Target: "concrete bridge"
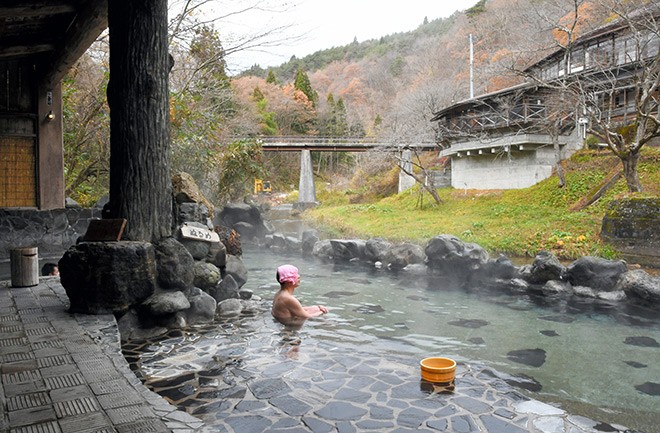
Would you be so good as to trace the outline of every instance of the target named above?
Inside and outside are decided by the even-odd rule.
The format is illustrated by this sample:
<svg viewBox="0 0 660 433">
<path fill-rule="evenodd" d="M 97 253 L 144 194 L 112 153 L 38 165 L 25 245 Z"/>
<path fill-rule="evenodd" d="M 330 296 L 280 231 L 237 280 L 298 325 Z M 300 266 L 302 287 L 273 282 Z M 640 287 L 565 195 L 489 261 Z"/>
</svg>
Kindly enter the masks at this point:
<svg viewBox="0 0 660 433">
<path fill-rule="evenodd" d="M 369 150 L 378 149 L 389 152 L 398 152 L 400 157 L 400 164 L 406 171 L 412 171 L 412 149 L 425 150 L 437 149 L 436 142 L 424 142 L 409 144 L 395 144 L 371 137 L 362 138 L 354 137 L 289 136 L 261 136 L 257 138 L 261 143 L 263 151 L 301 151 L 299 191 L 298 203 L 316 203 L 316 197 L 311 158 L 311 151 L 332 152 L 364 152 Z M 413 186 L 415 181 L 401 169 L 399 176 L 399 193 Z"/>
</svg>

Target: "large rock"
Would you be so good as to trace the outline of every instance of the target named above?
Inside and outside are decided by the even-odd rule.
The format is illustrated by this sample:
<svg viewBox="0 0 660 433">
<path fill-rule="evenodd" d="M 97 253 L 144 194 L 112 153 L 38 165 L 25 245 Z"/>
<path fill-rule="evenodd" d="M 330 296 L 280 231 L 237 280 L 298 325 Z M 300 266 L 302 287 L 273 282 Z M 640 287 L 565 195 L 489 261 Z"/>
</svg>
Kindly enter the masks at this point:
<svg viewBox="0 0 660 433">
<path fill-rule="evenodd" d="M 642 270 L 633 270 L 625 273 L 621 276 L 614 290 L 623 290 L 628 298 L 638 303 L 653 304 L 660 305 L 660 276 L 652 276 Z"/>
<path fill-rule="evenodd" d="M 519 269 L 512 262 L 509 258 L 504 255 L 499 255 L 497 259 L 490 259 L 485 267 L 485 275 L 489 277 L 487 278 L 504 280 L 517 278 L 519 275 Z"/>
<path fill-rule="evenodd" d="M 92 314 L 126 312 L 131 306 L 139 304 L 153 294 L 157 286 L 155 249 L 151 243 L 130 241 L 120 242 L 83 242 L 70 248 L 65 253 L 58 263 L 60 271 L 61 282 L 70 300 L 70 312 Z"/>
<path fill-rule="evenodd" d="M 660 197 L 646 198 L 634 197 L 617 200 L 613 200 L 607 210 L 602 222 L 601 236 L 606 242 L 614 247 L 628 261 L 650 266 L 657 266 L 660 262 Z"/>
<path fill-rule="evenodd" d="M 227 254 L 227 260 L 226 265 L 223 271 L 222 278 L 226 278 L 227 275 L 231 275 L 240 288 L 247 282 L 247 276 L 248 274 L 247 269 L 242 261 L 238 257 Z"/>
<path fill-rule="evenodd" d="M 240 315 L 243 307 L 241 301 L 238 299 L 228 299 L 218 303 L 217 307 L 216 314 L 220 316 L 235 316 Z"/>
<path fill-rule="evenodd" d="M 425 255 L 424 250 L 421 246 L 409 243 L 405 243 L 403 244 L 395 245 L 390 248 L 385 255 L 383 262 L 391 269 L 402 269 L 410 265 L 423 263 L 425 259 Z"/>
<path fill-rule="evenodd" d="M 190 253 L 192 257 L 196 260 L 204 260 L 209 255 L 211 248 L 212 243 L 207 241 L 197 239 L 185 238 L 179 232 L 179 241 Z M 196 222 L 188 222 L 186 226 L 193 227 L 208 230 L 208 227 L 206 225 Z"/>
<path fill-rule="evenodd" d="M 587 297 L 601 300 L 609 302 L 616 302 L 623 301 L 626 297 L 626 296 L 623 290 L 602 291 L 598 291 L 586 286 L 573 286 L 572 290 L 575 295 L 583 297 Z M 551 284 L 551 281 L 547 282 Z"/>
<path fill-rule="evenodd" d="M 173 174 L 172 179 L 173 195 L 177 204 L 188 203 L 196 203 L 203 204 L 207 209 L 209 215 L 214 215 L 214 207 L 210 201 L 202 194 L 192 176 L 184 172 Z"/>
<path fill-rule="evenodd" d="M 613 291 L 621 275 L 628 271 L 627 266 L 623 261 L 614 261 L 596 257 L 586 256 L 578 259 L 566 268 L 566 276 L 569 282 L 574 286 L 584 286 L 589 287 L 597 291 Z"/>
<path fill-rule="evenodd" d="M 328 260 L 332 260 L 333 254 L 333 247 L 331 242 L 328 238 L 324 240 L 321 240 L 315 243 L 312 251 L 312 255 L 321 259 Z"/>
<path fill-rule="evenodd" d="M 262 238 L 270 232 L 264 223 L 260 210 L 256 206 L 243 203 L 234 203 L 232 204 L 227 204 L 222 210 L 219 215 L 222 225 L 235 229 L 241 236 L 247 239 L 258 238 Z"/>
<path fill-rule="evenodd" d="M 532 284 L 544 284 L 548 281 L 553 280 L 562 280 L 565 276 L 566 269 L 553 254 L 547 251 L 542 251 L 537 254 L 534 261 L 529 269 L 529 273 L 525 274 L 524 278 Z"/>
<path fill-rule="evenodd" d="M 568 293 L 571 291 L 571 285 L 564 281 L 558 280 L 548 280 L 540 289 L 541 293 L 547 296 Z"/>
<path fill-rule="evenodd" d="M 182 291 L 173 291 L 171 292 L 165 292 L 155 293 L 144 301 L 141 305 L 141 309 L 147 314 L 151 316 L 166 316 L 190 308 L 190 303 Z"/>
<path fill-rule="evenodd" d="M 193 282 L 194 286 L 203 289 L 201 290 L 207 291 L 215 287 L 222 278 L 220 269 L 211 263 L 198 261 L 194 263 L 193 270 L 194 268 L 194 278 Z"/>
<path fill-rule="evenodd" d="M 157 276 L 158 284 L 163 288 L 169 290 L 177 290 L 182 291 L 192 287 L 194 278 L 193 267 L 194 262 L 193 258 L 187 249 L 179 242 L 173 238 L 167 237 L 154 244 L 157 270 Z"/>
<path fill-rule="evenodd" d="M 219 268 L 224 268 L 226 265 L 226 261 L 227 251 L 225 245 L 221 242 L 214 242 L 209 244 L 209 251 L 207 256 L 206 261 L 213 264 Z"/>
<path fill-rule="evenodd" d="M 365 259 L 368 261 L 373 263 L 378 262 L 385 262 L 386 255 L 392 246 L 392 243 L 386 240 L 379 238 L 373 238 L 366 241 L 365 248 Z"/>
<path fill-rule="evenodd" d="M 210 229 L 212 228 L 209 211 L 206 205 L 201 203 L 193 203 L 185 202 L 177 205 L 178 211 L 176 218 L 178 225 L 185 223 L 195 222 L 204 224 L 205 228 Z"/>
<path fill-rule="evenodd" d="M 319 240 L 319 234 L 317 230 L 310 229 L 312 230 L 306 230 L 302 232 L 301 241 L 301 251 L 304 256 L 310 256 L 313 252 L 314 246 Z"/>
<path fill-rule="evenodd" d="M 118 328 L 122 343 L 132 339 L 135 340 L 148 340 L 167 333 L 169 329 L 163 326 L 158 326 L 151 322 L 145 323 L 134 309 L 130 309 L 117 320 Z"/>
<path fill-rule="evenodd" d="M 300 252 L 302 244 L 300 240 L 292 236 L 287 236 L 281 233 L 272 233 L 274 234 L 269 234 L 264 237 L 266 246 L 275 252 Z"/>
<path fill-rule="evenodd" d="M 186 320 L 189 325 L 203 324 L 213 322 L 216 313 L 217 303 L 215 299 L 210 295 L 197 288 L 192 288 L 188 294 L 187 297 L 191 307 L 186 312 Z"/>
<path fill-rule="evenodd" d="M 214 230 L 218 234 L 221 241 L 225 247 L 226 254 L 237 256 L 242 256 L 242 252 L 241 237 L 239 233 L 232 228 L 227 227 L 219 225 L 215 225 Z"/>
<path fill-rule="evenodd" d="M 265 236 L 265 244 L 268 248 L 272 249 L 277 252 L 278 251 L 285 251 L 287 244 L 286 240 L 286 236 L 282 233 L 275 233 L 269 234 Z"/>
<path fill-rule="evenodd" d="M 427 261 L 427 265 L 433 273 L 438 274 L 461 281 L 467 281 L 477 277 L 482 272 L 484 267 L 489 262 L 489 255 L 483 248 L 476 244 L 464 242 L 454 236 L 444 234 L 432 238 L 427 244 L 425 251 Z"/>
<path fill-rule="evenodd" d="M 340 239 L 331 239 L 330 243 L 332 247 L 332 256 L 335 261 L 350 261 L 355 259 L 360 260 L 365 259 L 365 249 L 366 241 L 359 239 L 348 240 Z"/>
<path fill-rule="evenodd" d="M 231 275 L 226 275 L 213 289 L 209 290 L 209 294 L 217 301 L 215 302 L 221 302 L 227 299 L 236 299 L 240 298 L 239 291 L 240 287 Z"/>
</svg>

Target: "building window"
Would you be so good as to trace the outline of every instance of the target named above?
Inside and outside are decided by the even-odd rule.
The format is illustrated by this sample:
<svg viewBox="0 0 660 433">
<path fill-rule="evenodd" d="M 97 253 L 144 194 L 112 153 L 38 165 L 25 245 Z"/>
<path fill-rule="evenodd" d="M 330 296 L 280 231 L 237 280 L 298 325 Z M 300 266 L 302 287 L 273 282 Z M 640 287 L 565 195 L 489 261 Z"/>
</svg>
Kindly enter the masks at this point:
<svg viewBox="0 0 660 433">
<path fill-rule="evenodd" d="M 578 72 L 584 69 L 585 65 L 585 52 L 583 48 L 577 48 L 572 52 L 571 56 L 570 73 Z"/>
</svg>

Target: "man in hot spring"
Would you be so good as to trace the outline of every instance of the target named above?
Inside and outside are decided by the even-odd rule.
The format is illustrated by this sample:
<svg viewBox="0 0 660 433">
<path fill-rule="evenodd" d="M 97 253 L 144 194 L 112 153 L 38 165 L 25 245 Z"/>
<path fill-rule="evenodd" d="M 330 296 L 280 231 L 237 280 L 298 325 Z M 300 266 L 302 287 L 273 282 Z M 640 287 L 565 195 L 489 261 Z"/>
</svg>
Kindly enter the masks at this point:
<svg viewBox="0 0 660 433">
<path fill-rule="evenodd" d="M 325 306 L 319 305 L 303 307 L 300 302 L 293 294 L 294 290 L 300 285 L 300 278 L 298 270 L 295 266 L 286 264 L 277 268 L 276 278 L 281 287 L 277 294 L 274 297 L 271 313 L 279 321 L 284 324 L 299 324 L 310 318 L 319 316 L 328 312 L 328 310 Z"/>
</svg>

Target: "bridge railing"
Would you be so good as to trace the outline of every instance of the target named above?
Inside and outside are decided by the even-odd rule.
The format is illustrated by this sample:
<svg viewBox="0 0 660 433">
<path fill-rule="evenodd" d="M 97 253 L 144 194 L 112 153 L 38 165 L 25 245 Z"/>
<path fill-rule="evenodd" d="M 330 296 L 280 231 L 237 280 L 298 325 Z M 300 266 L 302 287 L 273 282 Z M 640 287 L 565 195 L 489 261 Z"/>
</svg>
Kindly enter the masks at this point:
<svg viewBox="0 0 660 433">
<path fill-rule="evenodd" d="M 287 148 L 309 148 L 315 150 L 325 150 L 337 148 L 335 150 L 350 149 L 360 151 L 376 148 L 391 149 L 417 148 L 424 149 L 432 149 L 438 146 L 434 141 L 420 141 L 414 144 L 406 143 L 393 143 L 374 137 L 339 137 L 317 136 L 256 136 L 255 138 L 261 141 L 264 149 L 269 148 L 284 150 Z"/>
<path fill-rule="evenodd" d="M 332 144 L 336 143 L 341 144 L 384 144 L 383 141 L 373 137 L 340 137 L 318 136 L 257 136 L 256 138 L 265 143 L 303 143 L 326 144 Z"/>
</svg>

